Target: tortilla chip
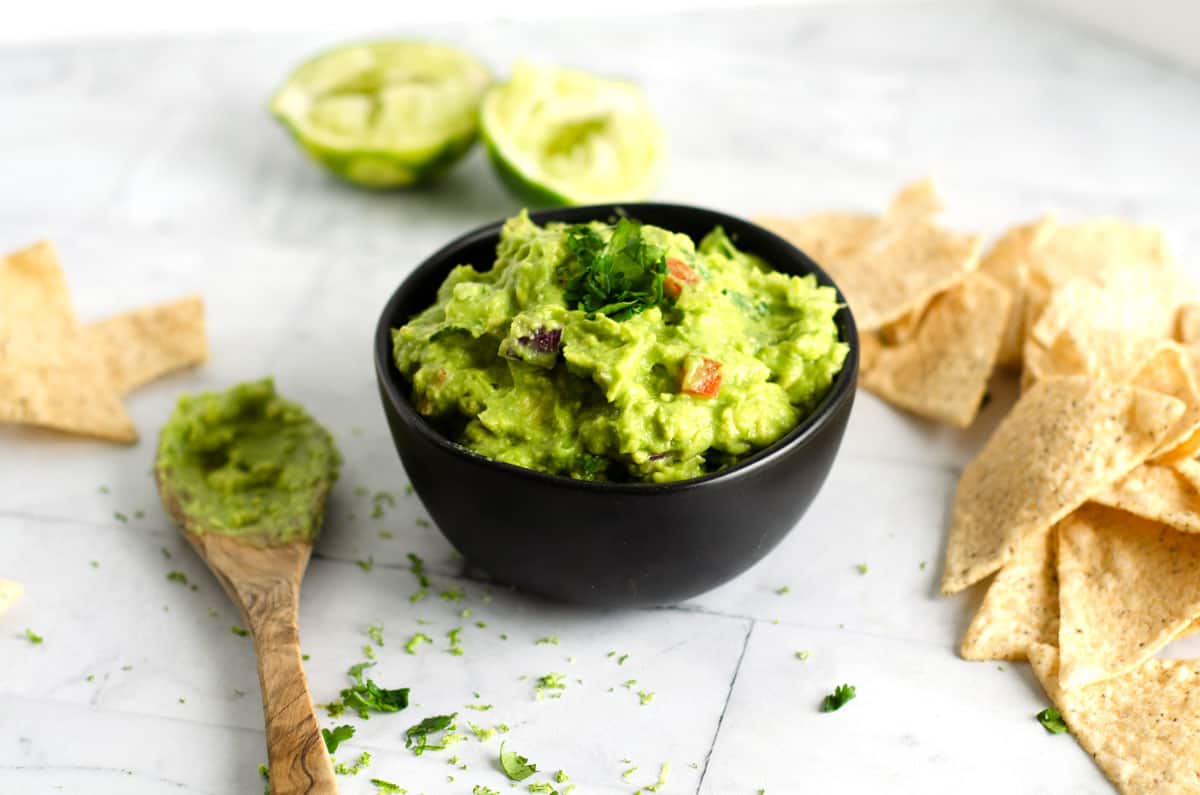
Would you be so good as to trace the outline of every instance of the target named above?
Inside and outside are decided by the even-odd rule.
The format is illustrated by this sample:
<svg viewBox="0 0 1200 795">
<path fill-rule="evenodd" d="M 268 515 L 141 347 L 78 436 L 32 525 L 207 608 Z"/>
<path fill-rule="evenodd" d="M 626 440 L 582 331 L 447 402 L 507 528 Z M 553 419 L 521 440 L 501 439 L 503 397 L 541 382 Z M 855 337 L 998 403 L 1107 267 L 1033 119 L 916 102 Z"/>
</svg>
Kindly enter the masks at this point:
<svg viewBox="0 0 1200 795">
<path fill-rule="evenodd" d="M 912 338 L 897 346 L 882 346 L 871 352 L 869 364 L 860 375 L 860 384 L 889 402 L 918 414 L 959 427 L 967 427 L 975 419 L 992 372 L 1004 329 L 1010 299 L 1008 290 L 986 276 L 975 273 L 961 284 L 935 297 Z"/>
<path fill-rule="evenodd" d="M 4 614 L 10 606 L 20 599 L 24 592 L 23 586 L 17 582 L 0 578 L 0 615 Z"/>
<path fill-rule="evenodd" d="M 1153 460 L 1166 463 L 1190 458 L 1200 446 L 1200 390 L 1187 353 L 1179 344 L 1168 341 L 1129 379 L 1132 384 L 1175 397 L 1184 403 L 1186 410 L 1152 455 Z"/>
<path fill-rule="evenodd" d="M 1064 691 L 1058 681 L 1058 651 L 1047 645 L 1036 645 L 1030 652 L 1031 665 L 1047 694 L 1057 706 L 1075 739 L 1092 757 L 1120 792 L 1130 795 L 1150 793 L 1197 793 L 1200 785 L 1200 660 L 1151 660 L 1126 675 L 1084 688 Z"/>
<path fill-rule="evenodd" d="M 924 181 L 900 190 L 889 211 L 881 218 L 845 213 L 825 214 L 794 220 L 765 217 L 756 221 L 778 233 L 812 256 L 828 271 L 847 299 L 860 331 L 873 331 L 925 307 L 934 296 L 962 281 L 978 262 L 980 236 L 954 233 L 937 226 L 928 214 L 941 206 L 931 181 Z"/>
<path fill-rule="evenodd" d="M 200 296 L 191 296 L 121 314 L 87 326 L 84 330 L 85 343 L 93 355 L 101 358 L 113 384 L 119 392 L 126 393 L 150 381 L 172 372 L 199 364 L 206 360 L 208 353 L 205 332 L 204 303 Z"/>
<path fill-rule="evenodd" d="M 1057 644 L 1059 627 L 1058 586 L 1055 551 L 1057 534 L 1055 528 L 1048 527 L 1027 538 L 1017 545 L 1012 558 L 997 574 L 965 635 L 961 648 L 962 657 L 971 660 L 1025 660 L 1030 646 L 1036 643 Z"/>
<path fill-rule="evenodd" d="M 1118 509 L 1150 521 L 1166 525 L 1177 531 L 1200 534 L 1200 495 L 1195 486 L 1176 466 L 1147 463 L 1139 467 L 1105 491 L 1091 498 L 1092 502 Z"/>
<path fill-rule="evenodd" d="M 1033 250 L 1047 238 L 1055 226 L 1055 217 L 1047 216 L 1037 221 L 1012 228 L 994 242 L 990 249 L 980 261 L 979 270 L 991 277 L 1011 291 L 1012 300 L 1008 313 L 1006 327 L 997 360 L 998 366 L 1017 370 L 1021 365 L 1024 333 L 1025 293 L 1029 279 L 1029 263 Z"/>
<path fill-rule="evenodd" d="M 1023 372 L 1023 385 L 1025 389 L 1041 378 L 1074 375 L 1086 375 L 1093 378 L 1121 382 L 1131 381 L 1141 368 L 1170 343 L 1164 339 L 1129 333 L 1123 330 L 1092 325 L 1085 322 L 1074 322 L 1061 330 L 1050 346 L 1043 347 L 1030 340 L 1025 346 L 1025 366 Z"/>
<path fill-rule="evenodd" d="M 62 270 L 52 245 L 41 243 L 0 260 L 0 422 L 28 424 L 122 442 L 136 441 L 136 431 L 100 362 L 81 343 L 80 333 L 69 299 Z"/>
<path fill-rule="evenodd" d="M 947 596 L 977 582 L 1007 563 L 1019 543 L 1056 522 L 1143 462 L 1176 422 L 1185 408 L 1179 400 L 1145 389 L 1075 376 L 1042 380 L 1022 395 L 975 459 L 965 469 L 956 490 L 941 590 Z"/>
<path fill-rule="evenodd" d="M 1185 304 L 1177 309 L 1175 335 L 1175 339 L 1184 344 L 1191 344 L 1200 342 L 1200 305 L 1194 304 Z"/>
<path fill-rule="evenodd" d="M 1156 654 L 1200 616 L 1200 535 L 1177 532 L 1169 527 L 1099 505 L 1086 505 L 1062 522 L 1059 531 L 1058 562 L 1060 612 L 1061 685 L 1067 690 L 1081 687 L 1125 673 Z"/>
</svg>

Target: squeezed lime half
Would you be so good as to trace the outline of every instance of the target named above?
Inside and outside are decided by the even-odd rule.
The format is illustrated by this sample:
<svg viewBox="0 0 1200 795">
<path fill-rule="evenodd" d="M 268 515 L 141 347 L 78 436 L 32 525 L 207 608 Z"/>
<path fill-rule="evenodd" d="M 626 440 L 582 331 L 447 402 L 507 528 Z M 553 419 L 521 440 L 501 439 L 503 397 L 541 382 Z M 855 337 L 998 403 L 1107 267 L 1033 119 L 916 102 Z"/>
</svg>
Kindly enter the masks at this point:
<svg viewBox="0 0 1200 795">
<path fill-rule="evenodd" d="M 407 186 L 439 174 L 461 158 L 477 138 L 479 103 L 491 79 L 488 70 L 470 55 L 451 47 L 414 41 L 383 41 L 339 47 L 321 54 L 297 68 L 271 102 L 271 112 L 284 123 L 311 156 L 347 181 L 374 189 Z"/>
<path fill-rule="evenodd" d="M 484 98 L 481 113 L 482 136 L 499 177 L 522 199 L 532 205 L 585 204 L 646 199 L 658 185 L 666 156 L 666 136 L 641 90 L 631 83 L 603 78 L 575 70 L 517 62 L 508 81 L 492 87 Z"/>
</svg>

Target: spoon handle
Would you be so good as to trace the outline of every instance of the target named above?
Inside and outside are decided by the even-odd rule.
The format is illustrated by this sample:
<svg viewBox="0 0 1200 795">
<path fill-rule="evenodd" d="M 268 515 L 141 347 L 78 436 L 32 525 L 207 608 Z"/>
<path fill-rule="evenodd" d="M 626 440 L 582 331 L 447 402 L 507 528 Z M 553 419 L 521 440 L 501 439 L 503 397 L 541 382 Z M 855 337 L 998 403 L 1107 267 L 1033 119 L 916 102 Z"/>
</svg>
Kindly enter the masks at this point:
<svg viewBox="0 0 1200 795">
<path fill-rule="evenodd" d="M 299 583 L 310 549 L 296 547 L 296 576 L 257 576 L 236 584 L 237 593 L 256 646 L 259 679 L 262 693 L 270 770 L 270 782 L 272 795 L 332 795 L 337 792 L 333 767 L 318 724 L 302 663 L 298 626 Z M 289 547 L 276 550 L 281 554 Z"/>
</svg>

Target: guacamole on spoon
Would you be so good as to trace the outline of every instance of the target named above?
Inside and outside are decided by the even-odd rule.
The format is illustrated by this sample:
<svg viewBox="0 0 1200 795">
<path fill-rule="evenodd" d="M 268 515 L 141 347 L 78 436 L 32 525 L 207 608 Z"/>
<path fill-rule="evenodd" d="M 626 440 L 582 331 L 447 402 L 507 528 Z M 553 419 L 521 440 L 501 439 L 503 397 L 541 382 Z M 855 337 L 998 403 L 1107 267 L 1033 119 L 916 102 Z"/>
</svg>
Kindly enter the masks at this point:
<svg viewBox="0 0 1200 795">
<path fill-rule="evenodd" d="M 760 258 L 740 250 L 719 226 L 696 244 L 688 236 L 621 217 L 616 223 L 535 225 L 524 211 L 504 224 L 492 268 L 480 272 L 471 264 L 456 266 L 439 289 L 436 303 L 393 332 L 395 363 L 412 384 L 412 404 L 453 440 L 491 459 L 577 479 L 664 482 L 696 477 L 725 468 L 782 437 L 817 405 L 842 367 L 847 352 L 833 319 L 839 305 L 833 288 L 819 286 L 813 276 L 797 277 L 778 272 Z"/>
</svg>

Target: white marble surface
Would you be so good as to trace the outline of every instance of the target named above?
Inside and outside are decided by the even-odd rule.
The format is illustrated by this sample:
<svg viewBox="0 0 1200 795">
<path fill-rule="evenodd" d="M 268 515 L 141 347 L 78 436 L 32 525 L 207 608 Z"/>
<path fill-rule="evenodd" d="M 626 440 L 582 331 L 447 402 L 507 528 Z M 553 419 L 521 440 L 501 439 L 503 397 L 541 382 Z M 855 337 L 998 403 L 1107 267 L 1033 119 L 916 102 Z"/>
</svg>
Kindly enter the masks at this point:
<svg viewBox="0 0 1200 795">
<path fill-rule="evenodd" d="M 600 611 L 558 606 L 497 589 L 464 569 L 411 496 L 378 521 L 354 487 L 400 491 L 406 481 L 386 434 L 369 364 L 371 327 L 388 292 L 417 260 L 456 233 L 516 210 L 478 153 L 431 190 L 377 196 L 339 185 L 306 162 L 264 112 L 270 89 L 319 39 L 213 39 L 0 49 L 0 250 L 46 236 L 58 242 L 84 319 L 197 289 L 209 300 L 213 361 L 201 369 L 147 387 L 128 401 L 145 439 L 128 450 L 11 429 L 0 433 L 0 575 L 23 579 L 29 595 L 0 621 L 0 793 L 258 793 L 263 747 L 250 643 L 229 632 L 235 617 L 216 584 L 166 523 L 148 475 L 154 433 L 179 393 L 274 372 L 283 391 L 303 401 L 336 432 L 348 462 L 303 593 L 302 631 L 315 698 L 332 699 L 373 621 L 386 626 L 376 679 L 411 687 L 418 707 L 367 721 L 339 757 L 370 749 L 377 760 L 365 775 L 341 780 L 343 793 L 368 793 L 371 774 L 401 783 L 414 793 L 467 793 L 475 783 L 509 791 L 494 763 L 498 740 L 457 746 L 467 771 L 447 766 L 445 753 L 415 757 L 403 749 L 402 731 L 420 718 L 480 699 L 495 707 L 466 717 L 511 725 L 510 745 L 548 770 L 566 768 L 582 792 L 628 793 L 653 781 L 663 760 L 674 766 L 666 792 L 718 795 L 765 792 L 1108 792 L 1108 784 L 1069 738 L 1047 736 L 1031 717 L 1046 701 L 1024 665 L 967 664 L 953 650 L 978 595 L 943 601 L 935 595 L 947 507 L 957 473 L 1004 407 L 1002 397 L 967 435 L 916 421 L 861 395 L 835 472 L 798 530 L 759 566 L 726 586 L 672 610 Z M 1162 222 L 1185 261 L 1199 250 L 1200 80 L 1020 6 L 950 3 L 699 13 L 646 22 L 492 23 L 415 31 L 469 46 L 499 70 L 521 54 L 630 75 L 646 85 L 673 136 L 673 163 L 660 196 L 743 213 L 879 206 L 901 181 L 933 171 L 942 178 L 954 224 L 989 232 L 1054 207 L 1070 217 L 1106 212 Z M 425 556 L 438 586 L 465 588 L 469 601 L 409 603 L 408 552 Z M 817 713 L 819 698 L 844 680 L 858 685 L 860 697 L 835 716 Z M 556 670 L 571 677 L 561 700 L 534 700 L 532 678 Z M 410 657 L 402 643 L 420 628 L 437 640 Z M 462 625 L 464 656 L 446 655 L 446 630 Z M 647 706 L 619 684 L 629 678 L 657 696 Z M 164 578 L 175 568 L 199 586 L 195 593 Z M 36 648 L 19 637 L 28 626 L 47 638 Z M 373 555 L 370 573 L 353 563 Z M 620 667 L 606 652 L 631 655 Z M 557 634 L 560 646 L 533 642 Z"/>
</svg>

